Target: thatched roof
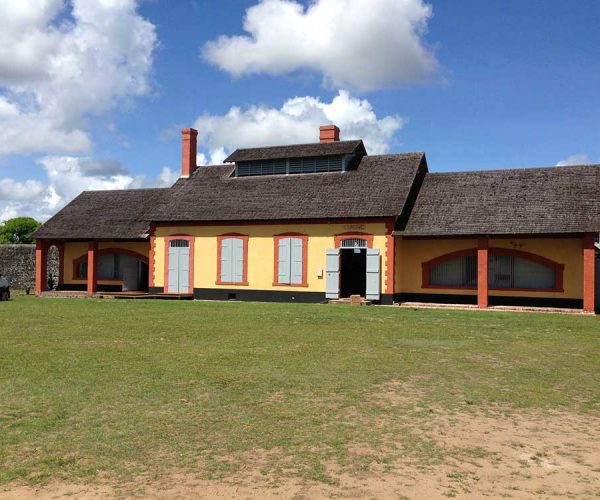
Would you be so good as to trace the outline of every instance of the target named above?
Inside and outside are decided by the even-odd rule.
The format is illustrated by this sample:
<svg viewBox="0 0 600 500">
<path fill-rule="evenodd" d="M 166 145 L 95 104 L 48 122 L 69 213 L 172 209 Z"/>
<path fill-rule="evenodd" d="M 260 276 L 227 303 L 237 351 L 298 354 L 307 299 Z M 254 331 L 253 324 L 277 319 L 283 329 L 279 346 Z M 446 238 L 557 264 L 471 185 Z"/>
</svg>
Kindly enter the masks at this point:
<svg viewBox="0 0 600 500">
<path fill-rule="evenodd" d="M 188 179 L 181 179 L 173 187 L 169 204 L 163 205 L 154 215 L 154 221 L 243 221 L 339 218 L 397 217 L 401 214 L 419 169 L 427 169 L 423 153 L 363 157 L 355 169 L 344 172 L 337 172 L 291 175 L 278 175 L 243 177 L 233 177 L 233 165 L 201 167 Z"/>
<path fill-rule="evenodd" d="M 311 157 L 356 154 L 361 155 L 366 155 L 366 151 L 362 140 L 352 140 L 348 141 L 338 141 L 326 143 L 317 143 L 255 148 L 238 149 L 225 159 L 225 163 L 232 162 L 275 159 Z"/>
<path fill-rule="evenodd" d="M 43 225 L 35 234 L 36 238 L 69 239 L 146 239 L 150 222 L 183 222 L 252 221 L 399 217 L 403 212 L 418 172 L 425 172 L 427 168 L 424 153 L 405 154 L 362 157 L 356 167 L 349 171 L 310 174 L 245 177 L 232 177 L 234 167 L 230 165 L 199 167 L 189 179 L 180 179 L 169 189 L 151 189 L 84 192 Z"/>
<path fill-rule="evenodd" d="M 600 164 L 569 167 L 557 167 L 427 174 L 402 235 L 442 235 L 576 233 L 600 231 Z"/>
<path fill-rule="evenodd" d="M 167 203 L 171 191 L 168 187 L 164 189 L 148 189 L 87 191 L 82 193 L 48 221 L 33 234 L 37 238 L 60 239 L 143 239 L 147 238 L 153 211 L 157 210 L 163 203 Z"/>
</svg>

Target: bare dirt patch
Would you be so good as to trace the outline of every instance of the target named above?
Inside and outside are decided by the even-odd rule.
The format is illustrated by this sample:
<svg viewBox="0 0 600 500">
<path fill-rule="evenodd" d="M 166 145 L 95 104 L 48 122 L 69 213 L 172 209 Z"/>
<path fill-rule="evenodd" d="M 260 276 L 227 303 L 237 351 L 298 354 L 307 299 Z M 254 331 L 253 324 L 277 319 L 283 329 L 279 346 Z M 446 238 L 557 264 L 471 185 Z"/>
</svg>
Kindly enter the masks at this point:
<svg viewBox="0 0 600 500">
<path fill-rule="evenodd" d="M 324 464 L 328 477 L 335 479 L 328 483 L 297 478 L 282 462 L 281 476 L 265 471 L 279 452 L 255 450 L 243 457 L 244 468 L 219 480 L 208 480 L 178 471 L 158 480 L 138 478 L 132 483 L 120 485 L 81 486 L 56 482 L 40 488 L 12 485 L 0 491 L 0 499 L 45 499 L 65 497 L 83 499 L 134 497 L 145 498 L 427 498 L 500 498 L 596 498 L 600 492 L 600 416 L 565 412 L 545 412 L 537 410 L 477 410 L 449 415 L 437 411 L 420 432 L 445 452 L 440 463 L 425 466 L 409 457 L 400 458 L 388 463 L 378 463 L 375 458 L 366 470 L 350 472 L 333 458 Z M 381 450 L 357 443 L 348 448 L 348 454 L 362 458 L 377 457 Z"/>
</svg>

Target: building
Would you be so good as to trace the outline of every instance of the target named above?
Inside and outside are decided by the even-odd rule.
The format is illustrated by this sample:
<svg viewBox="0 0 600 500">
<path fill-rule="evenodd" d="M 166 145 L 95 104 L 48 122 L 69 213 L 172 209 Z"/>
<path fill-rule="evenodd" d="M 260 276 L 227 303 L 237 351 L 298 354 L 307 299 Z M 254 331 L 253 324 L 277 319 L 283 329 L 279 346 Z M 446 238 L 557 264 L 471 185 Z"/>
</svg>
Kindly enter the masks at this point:
<svg viewBox="0 0 600 500">
<path fill-rule="evenodd" d="M 183 129 L 181 177 L 171 188 L 84 192 L 37 230 L 37 293 L 44 291 L 47 249 L 55 244 L 60 254 L 59 290 L 113 291 L 142 290 L 153 293 L 188 294 L 197 299 L 316 302 L 357 294 L 386 305 L 401 301 L 468 303 L 485 307 L 496 304 L 565 307 L 595 311 L 597 287 L 595 266 L 600 219 L 600 165 L 439 173 L 430 173 L 424 153 L 369 156 L 361 140 L 340 141 L 337 126 L 321 126 L 319 143 L 236 150 L 220 166 L 196 167 L 196 130 Z"/>
</svg>

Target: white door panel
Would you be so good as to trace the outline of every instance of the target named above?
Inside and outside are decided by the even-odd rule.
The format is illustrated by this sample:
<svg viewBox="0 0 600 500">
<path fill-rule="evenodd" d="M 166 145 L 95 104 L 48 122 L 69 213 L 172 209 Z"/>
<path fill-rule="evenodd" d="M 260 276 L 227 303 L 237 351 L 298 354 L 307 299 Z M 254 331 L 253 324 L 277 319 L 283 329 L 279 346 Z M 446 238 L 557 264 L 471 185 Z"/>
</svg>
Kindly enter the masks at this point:
<svg viewBox="0 0 600 500">
<path fill-rule="evenodd" d="M 338 299 L 340 292 L 340 249 L 326 249 L 326 298 L 333 299 Z"/>
</svg>

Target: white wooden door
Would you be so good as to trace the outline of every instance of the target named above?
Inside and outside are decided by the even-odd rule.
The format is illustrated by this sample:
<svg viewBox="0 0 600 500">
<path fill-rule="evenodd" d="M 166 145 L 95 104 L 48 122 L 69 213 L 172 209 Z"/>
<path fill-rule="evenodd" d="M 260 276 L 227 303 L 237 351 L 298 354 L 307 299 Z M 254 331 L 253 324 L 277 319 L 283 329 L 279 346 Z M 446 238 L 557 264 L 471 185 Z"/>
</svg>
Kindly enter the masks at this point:
<svg viewBox="0 0 600 500">
<path fill-rule="evenodd" d="M 380 300 L 380 290 L 381 280 L 380 265 L 381 261 L 379 249 L 372 249 L 367 249 L 366 264 L 366 298 L 369 300 Z"/>
<path fill-rule="evenodd" d="M 340 249 L 338 248 L 326 250 L 326 298 L 331 299 L 338 299 L 340 294 Z"/>
<path fill-rule="evenodd" d="M 189 242 L 185 240 L 171 240 L 169 246 L 169 257 L 168 261 L 169 265 L 168 274 L 168 293 L 188 293 L 189 289 L 189 277 L 190 255 Z"/>
</svg>

